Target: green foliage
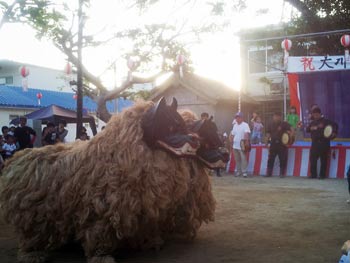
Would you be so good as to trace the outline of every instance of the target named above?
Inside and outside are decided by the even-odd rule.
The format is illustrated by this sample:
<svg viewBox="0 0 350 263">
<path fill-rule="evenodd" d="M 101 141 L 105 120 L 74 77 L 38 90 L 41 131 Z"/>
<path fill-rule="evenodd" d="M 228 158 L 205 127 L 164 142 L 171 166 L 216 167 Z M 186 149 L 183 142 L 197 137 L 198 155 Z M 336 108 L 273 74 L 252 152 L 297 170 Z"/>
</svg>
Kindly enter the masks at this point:
<svg viewBox="0 0 350 263">
<path fill-rule="evenodd" d="M 263 76 L 265 77 L 261 77 L 259 80 L 259 82 L 260 82 L 267 85 L 271 85 L 272 84 L 272 80 L 267 78 L 268 77 Z"/>
<path fill-rule="evenodd" d="M 125 58 L 132 57 L 138 57 L 140 61 L 140 65 L 138 71 L 144 72 L 145 71 L 150 70 L 150 62 L 159 62 L 153 64 L 165 71 L 169 71 L 173 70 L 176 62 L 176 55 L 181 54 L 187 58 L 187 65 L 191 65 L 190 55 L 186 48 L 186 43 L 177 40 L 184 33 L 179 31 L 173 26 L 162 24 L 152 24 L 118 33 L 118 39 L 131 39 L 133 44 L 133 48 L 131 52 L 125 54 Z M 191 70 L 191 67 L 186 67 L 190 70 Z"/>
<path fill-rule="evenodd" d="M 345 29 L 349 28 L 350 14 L 350 0 L 334 0 L 330 1 L 318 0 L 286 0 L 291 4 L 297 8 L 302 14 L 293 18 L 290 24 L 286 25 L 286 34 L 298 34 L 316 32 L 321 32 Z M 305 51 L 305 42 L 310 42 L 308 53 L 322 55 L 331 54 L 336 54 L 343 53 L 343 47 L 341 46 L 339 41 L 342 34 L 335 35 L 331 35 L 318 37 L 299 39 L 295 42 L 295 50 L 293 46 L 293 52 Z"/>
<path fill-rule="evenodd" d="M 214 15 L 220 16 L 228 10 L 231 10 L 235 12 L 239 12 L 245 9 L 246 7 L 246 1 L 244 0 L 233 0 L 229 1 L 225 0 L 219 0 L 215 1 L 207 2 L 208 5 L 211 6 L 211 13 Z"/>
<path fill-rule="evenodd" d="M 8 4 L 4 1 L 0 1 L 0 8 L 2 11 L 3 12 L 4 12 L 9 8 Z"/>
</svg>

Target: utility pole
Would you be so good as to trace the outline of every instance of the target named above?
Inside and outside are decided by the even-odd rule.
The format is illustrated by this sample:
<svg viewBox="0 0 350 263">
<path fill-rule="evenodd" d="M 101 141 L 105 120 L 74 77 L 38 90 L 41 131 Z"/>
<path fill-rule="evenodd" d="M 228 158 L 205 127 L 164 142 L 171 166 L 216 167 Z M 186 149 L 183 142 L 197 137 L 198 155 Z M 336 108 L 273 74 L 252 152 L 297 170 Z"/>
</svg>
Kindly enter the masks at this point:
<svg viewBox="0 0 350 263">
<path fill-rule="evenodd" d="M 78 139 L 80 135 L 83 122 L 82 121 L 83 113 L 82 115 L 83 109 L 83 99 L 82 101 L 83 94 L 82 90 L 83 86 L 82 65 L 82 45 L 83 31 L 84 21 L 82 9 L 84 0 L 78 0 L 79 2 L 78 17 L 78 32 L 77 53 L 78 62 L 77 71 L 77 121 L 76 136 Z"/>
</svg>

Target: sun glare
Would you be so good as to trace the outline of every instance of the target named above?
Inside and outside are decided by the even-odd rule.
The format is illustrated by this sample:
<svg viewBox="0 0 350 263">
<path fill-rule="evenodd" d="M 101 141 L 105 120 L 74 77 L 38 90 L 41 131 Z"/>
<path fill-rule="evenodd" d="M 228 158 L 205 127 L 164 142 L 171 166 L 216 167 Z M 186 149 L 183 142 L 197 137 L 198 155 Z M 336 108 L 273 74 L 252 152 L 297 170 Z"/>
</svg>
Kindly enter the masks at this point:
<svg viewBox="0 0 350 263">
<path fill-rule="evenodd" d="M 222 82 L 236 90 L 240 89 L 240 59 L 239 38 L 234 34 L 244 27 L 249 27 L 271 23 L 278 23 L 281 19 L 283 0 L 273 0 L 266 2 L 255 0 L 247 0 L 248 7 L 245 11 L 231 15 L 226 14 L 221 18 L 230 22 L 230 26 L 223 31 L 209 34 L 202 38 L 201 43 L 193 44 L 190 48 L 191 57 L 195 73 L 205 77 L 214 79 Z M 127 5 L 127 1 L 93 0 L 89 12 L 90 19 L 86 23 L 85 33 L 99 32 L 99 36 L 105 36 L 110 35 L 127 26 L 151 23 L 181 23 L 189 14 L 185 7 L 176 7 L 176 12 L 170 13 L 172 6 L 163 4 L 167 1 L 160 1 L 158 6 L 155 6 L 151 13 L 145 16 L 138 16 L 135 10 L 122 11 L 120 7 Z M 0 41 L 0 58 L 60 69 L 64 68 L 66 57 L 56 49 L 49 40 L 36 40 L 34 30 L 25 25 L 5 24 L 0 31 L 0 36 L 4 41 Z M 114 69 L 107 67 L 127 50 L 131 48 L 131 43 L 125 45 L 123 50 L 113 42 L 103 48 L 88 48 L 83 51 L 84 60 L 83 62 L 92 73 L 98 75 L 108 87 L 113 87 L 127 76 L 127 69 L 125 59 L 119 58 Z M 201 8 L 195 8 L 187 23 L 198 25 L 207 11 L 207 5 L 199 4 Z M 270 13 L 266 15 L 257 15 L 257 10 L 262 8 L 269 9 Z M 174 5 L 179 3 L 175 0 Z"/>
</svg>

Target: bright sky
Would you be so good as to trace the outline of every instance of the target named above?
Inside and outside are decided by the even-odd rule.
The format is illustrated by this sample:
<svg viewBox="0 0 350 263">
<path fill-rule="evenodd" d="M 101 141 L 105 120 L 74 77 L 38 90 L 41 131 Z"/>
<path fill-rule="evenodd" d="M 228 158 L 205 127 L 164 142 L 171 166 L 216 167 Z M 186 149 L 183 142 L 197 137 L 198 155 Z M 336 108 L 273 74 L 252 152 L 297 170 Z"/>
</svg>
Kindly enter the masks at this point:
<svg viewBox="0 0 350 263">
<path fill-rule="evenodd" d="M 197 74 L 223 82 L 235 89 L 240 89 L 240 72 L 239 39 L 233 34 L 242 28 L 259 26 L 278 23 L 290 15 L 291 9 L 283 4 L 283 0 L 271 0 L 267 1 L 253 0 L 247 0 L 247 9 L 240 13 L 233 14 L 228 12 L 219 18 L 224 19 L 231 24 L 224 32 L 219 32 L 203 36 L 201 43 L 190 46 L 190 50 L 194 67 Z M 86 25 L 85 32 L 98 32 L 104 29 L 100 36 L 107 35 L 119 29 L 123 29 L 127 26 L 132 27 L 140 24 L 159 23 L 181 24 L 183 20 L 188 19 L 188 25 L 200 25 L 203 21 L 208 10 L 203 1 L 196 1 L 203 3 L 190 10 L 187 6 L 169 6 L 169 1 L 160 1 L 160 4 L 154 7 L 144 16 L 140 16 L 132 10 L 126 10 L 120 7 L 127 5 L 125 1 L 101 0 L 91 0 L 93 6 L 89 10 L 89 20 Z M 64 70 L 66 57 L 47 40 L 39 40 L 35 38 L 35 32 L 28 26 L 24 25 L 6 24 L 0 31 L 0 59 L 8 59 L 16 61 L 55 68 Z M 91 72 L 101 76 L 107 86 L 113 87 L 115 78 L 112 70 L 105 71 L 106 67 L 123 53 L 127 48 L 128 43 L 111 43 L 102 49 L 90 48 L 83 51 L 84 63 Z M 127 68 L 124 59 L 118 59 L 117 66 L 117 75 L 126 77 Z M 269 9 L 268 13 L 264 15 L 257 15 L 256 11 L 260 9 Z M 176 3 L 182 1 L 172 1 Z"/>
</svg>

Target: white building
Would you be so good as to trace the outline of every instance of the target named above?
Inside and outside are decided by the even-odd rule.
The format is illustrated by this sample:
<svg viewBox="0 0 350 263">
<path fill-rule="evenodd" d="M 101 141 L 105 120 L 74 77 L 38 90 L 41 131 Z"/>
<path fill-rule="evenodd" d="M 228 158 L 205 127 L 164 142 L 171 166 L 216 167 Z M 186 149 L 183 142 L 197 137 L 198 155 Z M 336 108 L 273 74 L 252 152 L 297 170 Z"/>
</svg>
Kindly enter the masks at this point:
<svg viewBox="0 0 350 263">
<path fill-rule="evenodd" d="M 73 92 L 69 85 L 69 80 L 76 77 L 72 75 L 65 74 L 64 69 L 60 70 L 54 69 L 23 63 L 7 60 L 0 60 L 0 85 L 17 86 L 22 86 L 23 78 L 20 73 L 20 68 L 24 66 L 29 69 L 29 74 L 27 77 L 28 86 L 32 88 L 47 90 L 62 91 L 69 92 Z"/>
<path fill-rule="evenodd" d="M 0 127 L 9 125 L 12 120 L 20 116 L 28 114 L 41 108 L 54 104 L 72 110 L 76 110 L 76 100 L 74 93 L 69 85 L 69 81 L 76 78 L 76 75 L 67 76 L 63 70 L 58 70 L 6 60 L 0 60 Z M 107 108 L 112 113 L 119 112 L 124 108 L 130 106 L 133 102 L 120 98 L 117 100 L 107 102 Z M 83 100 L 83 109 L 91 115 L 95 116 L 97 107 L 96 103 L 88 97 L 84 95 Z M 28 90 L 23 89 L 22 84 L 23 78 L 20 73 L 20 68 L 24 66 L 29 69 L 30 73 L 27 78 L 28 84 Z M 69 124 L 69 132 L 68 141 L 75 141 L 75 124 Z M 105 123 L 96 118 L 97 129 L 100 130 Z M 39 101 L 36 95 L 40 93 L 42 97 Z M 32 126 L 33 122 L 28 119 L 28 125 Z M 89 136 L 92 136 L 91 130 L 87 129 Z M 41 127 L 37 127 L 37 133 L 40 133 Z M 84 127 L 89 128 L 87 122 Z"/>
</svg>

